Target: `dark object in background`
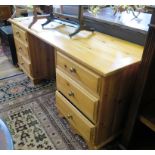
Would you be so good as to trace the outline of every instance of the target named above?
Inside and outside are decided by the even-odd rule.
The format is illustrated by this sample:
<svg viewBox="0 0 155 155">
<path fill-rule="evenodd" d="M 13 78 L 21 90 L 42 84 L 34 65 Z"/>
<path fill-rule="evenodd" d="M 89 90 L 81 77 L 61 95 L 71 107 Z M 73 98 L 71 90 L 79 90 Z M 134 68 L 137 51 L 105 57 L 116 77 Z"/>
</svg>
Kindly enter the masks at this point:
<svg viewBox="0 0 155 155">
<path fill-rule="evenodd" d="M 27 17 L 28 16 L 28 12 L 25 12 L 21 13 L 21 16 Z"/>
<path fill-rule="evenodd" d="M 18 64 L 17 63 L 17 58 L 15 46 L 13 35 L 12 28 L 11 26 L 4 26 L 0 27 L 0 36 L 2 39 L 1 38 L 2 43 L 2 47 L 5 54 L 14 65 Z"/>
<path fill-rule="evenodd" d="M 39 6 L 40 8 L 43 12 L 43 13 L 48 14 L 50 14 L 50 5 L 41 5 Z"/>
</svg>

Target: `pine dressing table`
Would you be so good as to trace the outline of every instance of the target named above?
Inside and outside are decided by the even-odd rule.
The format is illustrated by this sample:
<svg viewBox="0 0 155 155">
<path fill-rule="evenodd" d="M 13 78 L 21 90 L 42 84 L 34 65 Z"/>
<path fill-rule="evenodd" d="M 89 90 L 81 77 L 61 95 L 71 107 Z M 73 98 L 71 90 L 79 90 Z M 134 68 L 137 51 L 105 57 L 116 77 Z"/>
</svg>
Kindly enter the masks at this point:
<svg viewBox="0 0 155 155">
<path fill-rule="evenodd" d="M 82 31 L 72 38 L 67 35 L 74 29 L 73 27 L 63 26 L 59 26 L 56 28 L 42 29 L 41 24 L 45 22 L 45 19 L 38 20 L 29 30 L 28 26 L 32 21 L 32 17 L 26 17 L 22 18 L 8 19 L 12 24 L 17 52 L 19 66 L 30 78 L 34 83 L 38 83 L 42 79 L 48 79 L 52 76 L 56 77 L 56 83 L 57 87 L 56 96 L 56 106 L 61 115 L 66 118 L 75 131 L 84 138 L 88 145 L 92 149 L 98 149 L 114 139 L 121 132 L 125 114 L 127 109 L 129 100 L 132 96 L 132 90 L 134 86 L 134 82 L 141 59 L 143 51 L 143 46 L 142 46 L 126 41 L 107 35 L 98 32 L 90 33 L 86 31 Z"/>
</svg>

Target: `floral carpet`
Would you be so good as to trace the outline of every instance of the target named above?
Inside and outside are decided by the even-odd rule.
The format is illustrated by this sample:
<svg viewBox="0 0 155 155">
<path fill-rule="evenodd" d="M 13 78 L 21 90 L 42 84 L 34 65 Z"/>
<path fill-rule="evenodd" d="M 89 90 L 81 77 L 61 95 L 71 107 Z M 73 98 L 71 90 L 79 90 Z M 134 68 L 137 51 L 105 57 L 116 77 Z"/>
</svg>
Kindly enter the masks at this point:
<svg viewBox="0 0 155 155">
<path fill-rule="evenodd" d="M 58 116 L 57 110 L 55 106 L 55 80 L 44 81 L 40 84 L 34 86 L 28 78 L 24 75 L 19 75 L 8 79 L 0 80 L 0 117 L 4 120 L 8 127 L 12 136 L 14 145 L 14 149 L 19 150 L 19 149 L 30 150 L 36 150 L 40 149 L 47 150 L 56 149 L 60 150 L 87 149 L 87 146 L 83 139 L 78 135 L 74 133 L 65 119 Z"/>
</svg>

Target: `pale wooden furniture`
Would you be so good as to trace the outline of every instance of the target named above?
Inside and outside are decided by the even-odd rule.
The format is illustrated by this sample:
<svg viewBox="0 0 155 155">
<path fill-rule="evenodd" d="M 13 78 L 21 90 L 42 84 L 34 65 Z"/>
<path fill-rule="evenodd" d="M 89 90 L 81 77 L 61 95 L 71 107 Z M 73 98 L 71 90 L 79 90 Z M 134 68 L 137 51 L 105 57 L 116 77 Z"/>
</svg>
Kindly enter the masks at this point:
<svg viewBox="0 0 155 155">
<path fill-rule="evenodd" d="M 97 149 L 103 146 L 115 138 L 122 130 L 127 106 L 132 94 L 132 89 L 134 84 L 134 80 L 137 72 L 143 51 L 143 47 L 117 38 L 96 32 L 94 34 L 84 31 L 79 33 L 71 39 L 66 35 L 74 31 L 73 27 L 61 26 L 55 29 L 50 29 L 42 30 L 41 24 L 45 22 L 43 19 L 39 20 L 33 25 L 31 29 L 28 29 L 28 24 L 32 22 L 33 18 L 22 18 L 11 20 L 12 24 L 19 27 L 30 36 L 38 39 L 49 44 L 50 46 L 55 48 L 55 52 L 48 50 L 49 53 L 55 53 L 56 69 L 56 82 L 57 86 L 56 97 L 56 105 L 61 115 L 67 119 L 72 127 L 85 139 L 91 149 Z M 29 53 L 33 54 L 33 47 L 36 48 L 34 40 L 28 38 L 29 42 Z M 44 57 L 40 53 L 36 51 L 38 57 Z M 32 68 L 34 64 L 30 63 Z M 46 67 L 51 67 L 50 64 Z"/>
<path fill-rule="evenodd" d="M 53 76 L 54 78 L 55 74 L 55 69 L 54 56 L 54 52 L 51 52 L 55 49 L 53 47 L 43 42 L 39 39 L 33 35 L 32 35 L 20 27 L 20 26 L 14 24 L 12 25 L 13 29 L 13 33 L 16 47 L 18 62 L 19 67 L 23 70 L 24 73 L 28 75 L 31 80 L 32 80 L 34 84 L 38 83 L 40 80 L 45 79 L 49 79 Z"/>
</svg>

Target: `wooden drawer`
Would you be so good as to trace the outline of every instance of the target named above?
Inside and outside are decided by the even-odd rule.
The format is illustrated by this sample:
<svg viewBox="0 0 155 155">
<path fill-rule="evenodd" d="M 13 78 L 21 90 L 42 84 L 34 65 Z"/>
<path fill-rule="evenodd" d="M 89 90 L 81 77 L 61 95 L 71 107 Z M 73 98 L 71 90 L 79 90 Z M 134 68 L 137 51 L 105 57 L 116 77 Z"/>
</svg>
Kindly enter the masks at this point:
<svg viewBox="0 0 155 155">
<path fill-rule="evenodd" d="M 18 60 L 18 64 L 23 71 L 27 73 L 25 74 L 31 75 L 31 63 L 27 60 L 21 55 L 19 53 L 17 54 Z"/>
<path fill-rule="evenodd" d="M 74 61 L 64 55 L 59 52 L 57 52 L 57 67 L 62 69 L 69 73 L 69 75 L 70 75 L 75 78 L 80 82 L 84 84 L 93 91 L 97 93 L 99 92 L 100 80 L 100 76 L 99 76 L 96 74 L 87 69 Z"/>
<path fill-rule="evenodd" d="M 15 25 L 12 25 L 13 29 L 14 37 L 19 41 L 23 42 L 23 44 L 27 45 L 27 35 L 26 31 L 22 30 L 22 29 Z"/>
<path fill-rule="evenodd" d="M 21 43 L 15 38 L 16 49 L 18 53 L 22 54 L 21 55 L 27 59 L 31 59 L 29 57 L 29 48 Z"/>
<path fill-rule="evenodd" d="M 57 81 L 56 79 L 57 85 L 57 89 L 63 93 L 78 109 L 94 123 L 96 122 L 97 109 L 98 101 L 99 99 L 90 94 L 87 90 L 82 87 L 77 83 L 70 78 L 70 77 L 66 75 L 58 69 L 56 71 L 56 75 Z"/>
<path fill-rule="evenodd" d="M 93 136 L 94 132 L 94 128 L 95 126 L 84 117 L 73 105 L 72 107 L 72 104 L 67 100 L 57 91 L 56 94 L 56 105 L 59 110 L 62 114 L 70 123 L 81 135 L 84 138 L 88 141 L 89 141 L 93 138 L 90 137 Z"/>
</svg>

